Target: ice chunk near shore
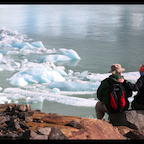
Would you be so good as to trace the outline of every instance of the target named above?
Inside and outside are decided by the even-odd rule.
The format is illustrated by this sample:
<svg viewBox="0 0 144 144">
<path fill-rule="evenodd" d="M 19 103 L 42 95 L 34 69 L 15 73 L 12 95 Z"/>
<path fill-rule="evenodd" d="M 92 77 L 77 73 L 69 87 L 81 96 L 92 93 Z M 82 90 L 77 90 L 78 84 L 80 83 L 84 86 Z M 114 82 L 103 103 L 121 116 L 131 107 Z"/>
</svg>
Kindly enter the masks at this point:
<svg viewBox="0 0 144 144">
<path fill-rule="evenodd" d="M 2 91 L 2 87 L 0 87 L 0 93 Z"/>
<path fill-rule="evenodd" d="M 3 54 L 0 53 L 0 63 L 6 62 L 7 61 L 3 58 Z"/>
<path fill-rule="evenodd" d="M 39 67 L 43 66 L 48 67 L 46 68 L 50 71 L 52 71 L 52 70 L 57 72 L 63 76 L 67 76 L 67 73 L 63 70 L 65 70 L 65 67 L 63 66 L 57 66 L 52 63 L 54 62 L 41 63 L 43 64 L 39 63 L 41 64 L 37 63 L 29 62 L 28 61 L 26 58 L 25 60 L 20 63 L 22 63 L 22 67 L 20 68 L 25 69 L 35 67 Z"/>
<path fill-rule="evenodd" d="M 48 83 L 57 81 L 57 82 L 61 81 L 65 81 L 65 78 L 60 75 L 57 71 L 51 70 L 50 70 L 48 66 L 44 65 L 40 65 L 32 68 L 29 68 L 23 71 L 21 71 L 13 75 L 9 80 L 10 80 L 10 84 L 21 86 L 28 85 L 26 84 L 33 83 Z"/>
<path fill-rule="evenodd" d="M 10 71 L 12 71 L 16 69 L 11 66 L 11 62 L 14 62 L 14 60 L 8 59 L 6 60 L 0 52 L 0 71 L 5 70 L 3 69 Z"/>
<path fill-rule="evenodd" d="M 92 107 L 94 107 L 96 105 L 97 101 L 98 100 L 93 100 L 82 98 L 67 96 L 55 94 L 49 93 L 48 92 L 46 93 L 35 92 L 31 91 L 23 90 L 19 88 L 7 88 L 2 92 L 6 93 L 9 93 L 14 95 L 17 94 L 22 95 L 27 97 L 31 97 L 27 99 L 30 100 L 31 98 L 36 98 L 41 96 L 42 98 L 41 100 L 41 98 L 39 99 L 38 99 L 37 103 L 39 100 L 41 101 L 42 99 L 44 100 L 55 101 L 59 103 L 68 105 L 77 106 Z M 37 99 L 33 100 L 35 101 Z"/>
<path fill-rule="evenodd" d="M 77 53 L 73 50 L 69 49 L 71 50 L 63 49 L 59 49 L 59 50 L 61 54 L 51 55 L 43 56 L 40 60 L 40 62 L 45 62 L 43 63 L 50 62 L 52 61 L 53 62 L 60 62 L 64 61 L 77 60 L 81 59 Z"/>
<path fill-rule="evenodd" d="M 0 95 L 0 104 L 11 103 L 11 100 L 4 96 Z"/>
<path fill-rule="evenodd" d="M 26 99 L 26 103 L 43 103 L 43 100 L 42 96 L 38 96 L 40 97 L 33 97 L 35 98 L 27 97 Z"/>
</svg>

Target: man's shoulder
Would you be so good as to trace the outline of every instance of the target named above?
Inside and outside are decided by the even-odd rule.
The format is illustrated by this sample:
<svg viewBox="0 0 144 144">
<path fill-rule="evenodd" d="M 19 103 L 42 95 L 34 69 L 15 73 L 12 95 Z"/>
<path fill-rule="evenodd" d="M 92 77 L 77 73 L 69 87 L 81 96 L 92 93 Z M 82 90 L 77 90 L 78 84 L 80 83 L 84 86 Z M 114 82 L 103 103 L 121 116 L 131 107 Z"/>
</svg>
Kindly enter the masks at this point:
<svg viewBox="0 0 144 144">
<path fill-rule="evenodd" d="M 105 79 L 101 81 L 101 85 L 108 85 L 108 82 L 110 78 L 105 78 Z"/>
<path fill-rule="evenodd" d="M 101 81 L 104 82 L 108 82 L 110 78 L 108 78 L 110 77 L 106 78 L 103 80 Z"/>
</svg>

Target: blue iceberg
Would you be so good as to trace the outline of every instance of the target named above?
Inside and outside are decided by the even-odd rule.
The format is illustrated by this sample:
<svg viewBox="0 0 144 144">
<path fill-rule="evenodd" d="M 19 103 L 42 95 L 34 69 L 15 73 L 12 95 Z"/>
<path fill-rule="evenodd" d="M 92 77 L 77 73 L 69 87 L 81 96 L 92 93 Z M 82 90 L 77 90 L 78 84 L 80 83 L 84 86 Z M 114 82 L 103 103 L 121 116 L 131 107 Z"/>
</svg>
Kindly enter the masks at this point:
<svg viewBox="0 0 144 144">
<path fill-rule="evenodd" d="M 43 56 L 40 60 L 41 63 L 52 62 L 60 62 L 67 61 L 76 60 L 80 60 L 81 58 L 79 56 L 74 50 L 70 49 L 71 50 L 63 49 L 59 49 L 59 50 L 61 54 L 49 55 Z"/>
<path fill-rule="evenodd" d="M 95 82 L 80 82 L 82 83 L 78 82 L 66 81 L 62 82 L 51 82 L 49 85 L 49 87 L 50 89 L 57 88 L 61 91 L 96 91 L 99 85 L 99 83 Z"/>
</svg>

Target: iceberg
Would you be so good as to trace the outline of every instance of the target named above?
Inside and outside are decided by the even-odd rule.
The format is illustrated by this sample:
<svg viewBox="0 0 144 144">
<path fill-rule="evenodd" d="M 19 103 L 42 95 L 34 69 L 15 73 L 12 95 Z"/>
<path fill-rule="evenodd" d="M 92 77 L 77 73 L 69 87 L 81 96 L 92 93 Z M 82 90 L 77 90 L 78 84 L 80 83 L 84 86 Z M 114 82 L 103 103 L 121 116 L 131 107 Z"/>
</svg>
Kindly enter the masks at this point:
<svg viewBox="0 0 144 144">
<path fill-rule="evenodd" d="M 34 46 L 35 47 L 41 48 L 39 47 L 44 48 L 44 46 L 41 41 L 36 41 L 38 42 L 33 42 L 30 44 Z"/>
<path fill-rule="evenodd" d="M 0 98 L 0 104 L 5 104 L 7 102 L 8 104 L 9 101 L 6 97 L 2 96 Z"/>
<path fill-rule="evenodd" d="M 12 66 L 11 65 L 12 61 L 15 65 L 15 61 L 12 59 L 5 59 L 3 55 L 3 54 L 0 53 L 0 71 L 6 70 L 11 71 L 15 70 L 16 69 Z"/>
<path fill-rule="evenodd" d="M 31 84 L 36 83 L 48 83 L 58 81 L 58 82 L 61 81 L 65 81 L 65 78 L 60 75 L 57 71 L 51 70 L 51 68 L 49 66 L 45 65 L 41 65 L 34 67 L 26 69 L 27 70 L 21 71 L 13 75 L 9 80 L 10 80 L 10 84 L 21 86 L 24 86 L 31 83 Z"/>
<path fill-rule="evenodd" d="M 50 54 L 51 53 L 56 53 L 56 51 L 53 47 L 53 49 L 49 49 L 45 52 L 48 53 Z"/>
<path fill-rule="evenodd" d="M 24 40 L 28 40 L 25 35 L 21 35 L 16 31 L 11 30 L 7 29 L 4 27 L 0 30 L 0 47 L 2 48 L 6 48 L 13 47 L 14 42 L 15 43 L 19 44 L 23 42 Z"/>
<path fill-rule="evenodd" d="M 66 72 L 63 70 L 57 67 L 53 69 L 53 71 L 57 71 L 59 73 L 63 76 L 68 76 Z"/>
<path fill-rule="evenodd" d="M 70 50 L 64 49 L 59 49 L 60 53 L 62 53 L 62 54 L 67 56 L 73 60 L 77 60 L 81 59 L 77 53 L 77 52 L 71 49 Z"/>
<path fill-rule="evenodd" d="M 1 50 L 1 53 L 9 55 L 7 54 L 13 54 L 26 55 L 30 53 L 33 53 L 42 54 L 42 51 L 46 51 L 47 50 L 44 46 L 41 41 L 33 42 L 31 43 L 27 42 L 32 40 L 30 39 L 29 39 L 25 36 L 27 35 L 22 35 L 20 34 L 16 31 L 11 30 L 7 29 L 4 26 L 1 30 L 0 28 L 0 48 L 2 48 L 5 50 Z M 18 48 L 19 50 L 13 52 L 13 50 L 10 50 L 10 48 L 13 49 Z M 8 48 L 9 50 L 8 50 L 4 48 Z"/>
<path fill-rule="evenodd" d="M 33 97 L 35 98 L 28 97 L 26 98 L 26 102 L 29 103 L 43 103 L 43 99 L 42 96 L 38 96 L 40 97 Z"/>
<path fill-rule="evenodd" d="M 80 60 L 81 58 L 79 56 L 74 50 L 70 49 L 71 50 L 63 49 L 59 49 L 59 50 L 61 54 L 50 55 L 44 56 L 39 60 L 41 63 L 52 62 L 60 62 L 67 61 L 76 60 Z"/>
<path fill-rule="evenodd" d="M 32 49 L 36 48 L 27 42 L 23 42 L 19 43 L 21 42 L 17 42 L 13 44 L 12 43 L 12 47 L 16 47 L 20 49 L 24 48 L 28 49 Z"/>
<path fill-rule="evenodd" d="M 77 82 L 65 81 L 63 82 L 52 82 L 49 84 L 49 88 L 52 89 L 57 88 L 61 91 L 96 91 L 98 87 L 100 84 L 99 82 L 93 82 L 95 83 L 89 82 Z"/>
</svg>

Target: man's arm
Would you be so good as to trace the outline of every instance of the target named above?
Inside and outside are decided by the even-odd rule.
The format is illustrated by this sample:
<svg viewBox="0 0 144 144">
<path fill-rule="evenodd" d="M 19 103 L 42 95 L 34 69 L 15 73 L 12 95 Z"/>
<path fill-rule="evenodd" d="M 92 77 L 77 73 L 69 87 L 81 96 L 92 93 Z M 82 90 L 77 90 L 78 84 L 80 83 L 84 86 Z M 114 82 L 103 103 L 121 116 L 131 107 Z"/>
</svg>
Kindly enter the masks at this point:
<svg viewBox="0 0 144 144">
<path fill-rule="evenodd" d="M 122 79 L 118 79 L 118 81 L 122 83 L 126 86 L 130 88 L 130 90 L 136 91 L 140 91 L 139 90 L 143 84 L 144 82 L 144 75 L 142 74 L 140 78 L 139 78 L 135 84 L 128 82 L 128 81 L 121 78 Z"/>
</svg>

